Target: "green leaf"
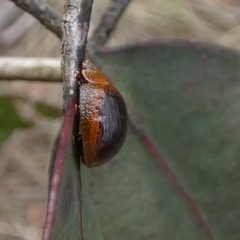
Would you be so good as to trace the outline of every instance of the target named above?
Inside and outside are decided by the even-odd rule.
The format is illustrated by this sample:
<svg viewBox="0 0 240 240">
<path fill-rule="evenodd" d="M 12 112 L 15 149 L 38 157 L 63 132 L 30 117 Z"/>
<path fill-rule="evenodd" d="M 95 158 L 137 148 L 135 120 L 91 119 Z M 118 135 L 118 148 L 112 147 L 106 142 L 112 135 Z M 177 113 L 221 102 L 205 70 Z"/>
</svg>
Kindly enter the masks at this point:
<svg viewBox="0 0 240 240">
<path fill-rule="evenodd" d="M 188 190 L 196 202 L 205 222 L 218 240 L 235 240 L 240 238 L 240 230 L 239 226 L 240 218 L 240 193 L 239 189 L 240 149 L 240 55 L 232 50 L 210 45 L 188 41 L 173 41 L 115 49 L 104 49 L 100 55 L 104 62 L 103 69 L 119 88 L 127 100 L 130 110 L 134 117 L 144 119 L 144 127 L 158 147 L 163 157 L 171 166 L 179 180 Z M 134 239 L 138 240 L 155 239 L 174 240 L 199 239 L 210 239 L 199 225 L 188 204 L 178 192 L 157 162 L 135 135 L 130 131 L 126 143 L 118 155 L 110 162 L 100 167 L 88 171 L 89 177 L 105 240 Z"/>
<path fill-rule="evenodd" d="M 21 128 L 25 128 L 30 126 L 30 124 L 21 119 L 19 115 L 14 107 L 12 101 L 14 101 L 10 98 L 8 98 L 4 97 L 0 98 L 0 144 L 4 142 L 10 135 L 14 129 Z"/>
</svg>

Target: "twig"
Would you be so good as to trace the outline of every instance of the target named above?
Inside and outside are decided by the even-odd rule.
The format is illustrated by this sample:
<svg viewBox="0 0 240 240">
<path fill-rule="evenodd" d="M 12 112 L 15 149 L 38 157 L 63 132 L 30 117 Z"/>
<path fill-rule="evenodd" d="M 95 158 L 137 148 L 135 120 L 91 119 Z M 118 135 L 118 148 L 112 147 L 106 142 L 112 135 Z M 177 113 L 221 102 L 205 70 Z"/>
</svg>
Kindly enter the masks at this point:
<svg viewBox="0 0 240 240">
<path fill-rule="evenodd" d="M 40 21 L 43 25 L 54 33 L 60 38 L 61 38 L 62 34 L 62 21 L 60 16 L 56 11 L 42 0 L 30 0 L 32 1 L 26 0 L 10 0 L 12 1 L 18 6 L 31 14 Z"/>
<path fill-rule="evenodd" d="M 66 0 L 66 3 L 64 11 L 65 13 L 63 17 L 63 27 L 62 50 L 62 73 L 64 84 L 64 92 L 63 96 L 65 104 L 67 99 L 71 95 L 76 96 L 77 85 L 76 84 L 76 72 L 81 70 L 81 64 L 85 57 L 85 50 L 87 41 L 87 37 L 91 12 L 91 7 L 93 0 Z M 64 108 L 67 106 L 64 104 Z"/>
<path fill-rule="evenodd" d="M 62 57 L 62 73 L 64 84 L 64 107 L 65 111 L 63 125 L 59 143 L 58 151 L 57 151 L 55 164 L 52 177 L 48 203 L 46 220 L 44 228 L 43 240 L 49 240 L 51 237 L 54 225 L 57 208 L 57 201 L 61 185 L 62 175 L 67 153 L 68 146 L 71 141 L 72 135 L 72 129 L 75 111 L 75 104 L 77 103 L 78 85 L 76 77 L 76 73 L 81 70 L 81 64 L 85 57 L 85 51 L 90 18 L 93 0 L 65 0 L 63 23 Z M 82 213 L 80 219 L 81 224 L 80 228 L 82 233 Z M 80 201 L 81 203 L 80 194 L 79 196 Z M 82 235 L 81 239 L 84 239 Z"/>
<path fill-rule="evenodd" d="M 95 54 L 94 47 L 104 45 L 107 41 L 109 37 L 126 8 L 131 1 L 132 0 L 113 0 L 111 4 L 104 15 L 101 22 L 95 31 L 92 38 L 91 38 L 87 53 L 87 56 L 95 63 L 100 66 L 99 60 Z M 61 39 L 62 34 L 61 23 L 61 19 L 55 11 L 49 6 L 41 0 L 34 0 L 30 1 L 26 0 L 11 0 L 24 10 L 28 11 L 31 14 L 50 30 L 54 33 Z"/>
<path fill-rule="evenodd" d="M 26 58 L 0 57 L 0 80 L 22 80 L 52 82 L 57 82 L 61 81 L 60 66 L 60 60 L 52 58 Z"/>
<path fill-rule="evenodd" d="M 112 32 L 117 24 L 118 21 L 124 12 L 131 0 L 112 0 L 112 2 L 104 15 L 101 20 L 100 23 L 93 34 L 91 38 L 91 42 L 96 45 L 99 46 L 104 46 Z"/>
</svg>

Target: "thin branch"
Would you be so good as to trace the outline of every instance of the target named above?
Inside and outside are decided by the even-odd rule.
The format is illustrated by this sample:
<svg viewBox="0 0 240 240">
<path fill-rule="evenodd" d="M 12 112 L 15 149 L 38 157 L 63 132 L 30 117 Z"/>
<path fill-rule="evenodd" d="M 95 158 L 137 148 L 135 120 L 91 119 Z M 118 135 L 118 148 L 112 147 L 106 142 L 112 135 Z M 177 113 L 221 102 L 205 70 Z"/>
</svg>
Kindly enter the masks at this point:
<svg viewBox="0 0 240 240">
<path fill-rule="evenodd" d="M 12 1 L 21 8 L 31 14 L 41 22 L 45 26 L 54 33 L 61 39 L 62 34 L 61 23 L 61 19 L 58 13 L 51 7 L 42 0 L 9 0 Z M 113 0 L 111 4 L 104 15 L 99 25 L 95 31 L 91 39 L 92 43 L 96 45 L 100 46 L 104 45 L 107 41 L 110 35 L 114 29 L 118 21 L 124 12 L 131 0 Z"/>
<path fill-rule="evenodd" d="M 61 81 L 60 64 L 60 60 L 53 58 L 26 58 L 0 57 L 0 80 L 21 80 L 36 81 L 53 82 L 57 82 Z"/>
<path fill-rule="evenodd" d="M 57 208 L 57 201 L 61 185 L 62 175 L 67 153 L 68 146 L 72 138 L 72 130 L 74 121 L 75 109 L 75 104 L 80 104 L 77 102 L 78 88 L 78 83 L 76 77 L 77 71 L 81 71 L 81 64 L 85 57 L 85 51 L 86 45 L 93 0 L 65 0 L 63 23 L 62 53 L 62 73 L 64 84 L 64 109 L 65 111 L 63 125 L 59 142 L 58 150 L 56 156 L 56 160 L 51 181 L 47 213 L 43 236 L 42 240 L 50 240 L 52 235 Z M 82 213 L 80 218 L 80 222 L 81 235 L 82 233 Z M 79 200 L 81 203 L 81 197 L 79 193 Z M 80 239 L 84 239 L 82 235 Z M 81 213 L 81 205 L 80 208 Z"/>
<path fill-rule="evenodd" d="M 93 34 L 91 41 L 94 44 L 98 46 L 104 46 L 114 29 L 117 24 L 118 21 L 124 12 L 131 0 L 112 0 L 112 2 L 104 15 L 101 20 L 100 23 Z"/>
<path fill-rule="evenodd" d="M 93 0 L 66 0 L 63 19 L 63 27 L 62 50 L 62 74 L 64 82 L 64 100 L 65 104 L 68 96 L 70 91 L 76 96 L 76 91 L 77 87 L 76 82 L 76 72 L 81 70 L 81 64 L 84 60 L 85 56 L 85 50 L 87 41 L 87 37 L 91 12 L 91 8 Z M 63 105 L 66 107 L 66 104 Z"/>
<path fill-rule="evenodd" d="M 62 20 L 59 14 L 52 7 L 47 4 L 42 0 L 9 0 L 12 1 L 18 6 L 24 10 L 31 14 L 40 21 L 43 25 L 54 33 L 60 38 L 61 38 L 62 34 Z"/>
</svg>

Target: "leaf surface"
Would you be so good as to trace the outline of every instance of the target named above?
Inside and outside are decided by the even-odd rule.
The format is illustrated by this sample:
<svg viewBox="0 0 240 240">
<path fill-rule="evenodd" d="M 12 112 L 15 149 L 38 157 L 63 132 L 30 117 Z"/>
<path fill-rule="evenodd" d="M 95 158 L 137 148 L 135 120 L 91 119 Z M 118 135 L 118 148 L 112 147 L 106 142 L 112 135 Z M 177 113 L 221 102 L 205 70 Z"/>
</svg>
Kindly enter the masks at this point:
<svg viewBox="0 0 240 240">
<path fill-rule="evenodd" d="M 103 69 L 114 82 L 124 95 L 131 114 L 137 119 L 141 119 L 144 129 L 149 133 L 165 160 L 171 167 L 181 184 L 183 184 L 196 202 L 205 222 L 213 233 L 214 239 L 229 240 L 237 240 L 240 236 L 240 212 L 239 208 L 240 198 L 239 184 L 240 156 L 240 116 L 239 112 L 240 100 L 240 56 L 238 52 L 216 46 L 188 41 L 168 41 L 152 44 L 147 44 L 116 49 L 106 48 L 99 53 L 104 63 Z M 114 159 L 101 167 L 89 170 L 88 173 L 105 240 L 135 239 L 140 240 L 152 239 L 179 240 L 192 239 L 197 240 L 209 238 L 198 223 L 189 205 L 177 190 L 161 167 L 140 141 L 130 130 L 124 147 Z"/>
</svg>

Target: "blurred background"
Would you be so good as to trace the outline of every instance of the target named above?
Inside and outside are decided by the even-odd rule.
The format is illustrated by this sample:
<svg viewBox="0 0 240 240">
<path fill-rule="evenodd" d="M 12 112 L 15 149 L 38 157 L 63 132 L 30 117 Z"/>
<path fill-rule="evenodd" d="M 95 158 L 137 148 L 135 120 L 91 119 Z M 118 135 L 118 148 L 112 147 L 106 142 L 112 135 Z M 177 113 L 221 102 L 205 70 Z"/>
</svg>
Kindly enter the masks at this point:
<svg viewBox="0 0 240 240">
<path fill-rule="evenodd" d="M 62 87 L 60 83 L 48 83 L 17 81 L 0 81 L 0 240 L 39 240 L 41 237 L 46 205 L 48 180 L 48 167 L 53 142 L 59 130 L 61 122 L 62 92 Z M 155 39 L 177 38 L 188 39 L 195 39 L 220 44 L 238 49 L 240 45 L 240 0 L 139 0 L 133 0 L 126 11 L 108 42 L 108 45 L 121 45 Z M 53 57 L 60 58 L 60 41 L 50 32 L 43 27 L 32 16 L 16 7 L 12 2 L 5 0 L 0 0 L 0 56 L 25 57 Z M 90 35 L 94 28 L 98 25 L 102 15 L 110 2 L 110 0 L 95 0 L 91 24 Z M 62 12 L 63 0 L 46 1 L 60 12 Z M 4 97 L 7 93 L 8 97 Z"/>
</svg>

